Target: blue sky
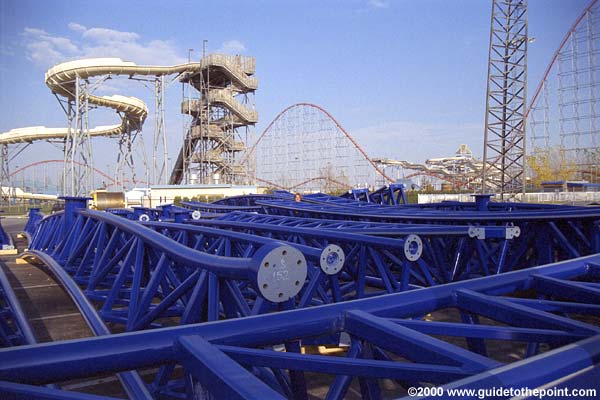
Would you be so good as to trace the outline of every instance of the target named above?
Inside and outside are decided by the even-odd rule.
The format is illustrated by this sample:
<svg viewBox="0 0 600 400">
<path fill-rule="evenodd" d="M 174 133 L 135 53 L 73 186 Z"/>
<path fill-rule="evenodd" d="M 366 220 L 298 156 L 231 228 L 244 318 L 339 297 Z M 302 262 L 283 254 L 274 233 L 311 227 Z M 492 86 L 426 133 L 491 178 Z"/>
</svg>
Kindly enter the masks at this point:
<svg viewBox="0 0 600 400">
<path fill-rule="evenodd" d="M 193 58 L 200 57 L 203 39 L 208 39 L 208 50 L 256 56 L 259 85 L 255 100 L 260 119 L 255 132 L 260 133 L 281 109 L 298 102 L 311 102 L 324 107 L 350 132 L 372 157 L 384 156 L 415 161 L 452 154 L 460 143 L 467 143 L 480 157 L 482 149 L 491 0 L 443 0 L 249 1 L 57 1 L 1 0 L 0 8 L 0 131 L 26 126 L 60 127 L 67 123 L 58 103 L 44 84 L 44 72 L 55 63 L 83 57 L 115 56 L 141 64 L 171 64 L 187 60 L 188 48 L 194 48 Z M 561 39 L 575 19 L 588 4 L 590 0 L 529 0 L 529 34 L 537 39 L 529 48 L 529 92 L 531 96 Z M 167 123 L 170 151 L 174 158 L 181 140 L 182 120 L 179 114 L 181 87 L 175 82 L 167 92 Z M 152 92 L 141 85 L 116 80 L 103 89 L 105 94 L 133 95 L 153 104 Z M 21 155 L 16 162 L 22 164 L 42 158 L 60 158 L 60 152 L 48 144 L 35 144 L 37 151 Z M 94 114 L 91 125 L 115 124 L 115 116 L 108 112 Z M 153 120 L 149 117 L 145 133 L 147 144 L 151 141 Z"/>
</svg>

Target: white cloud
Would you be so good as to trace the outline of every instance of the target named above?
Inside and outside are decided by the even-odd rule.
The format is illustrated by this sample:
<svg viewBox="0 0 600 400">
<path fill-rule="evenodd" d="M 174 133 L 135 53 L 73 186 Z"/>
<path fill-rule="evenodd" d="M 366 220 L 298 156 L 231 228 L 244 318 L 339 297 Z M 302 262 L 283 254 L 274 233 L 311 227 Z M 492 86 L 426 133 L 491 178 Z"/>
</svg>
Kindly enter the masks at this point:
<svg viewBox="0 0 600 400">
<path fill-rule="evenodd" d="M 388 8 L 389 5 L 387 1 L 381 0 L 369 0 L 368 3 L 369 6 L 376 8 Z"/>
<path fill-rule="evenodd" d="M 73 31 L 82 33 L 86 31 L 87 29 L 86 27 L 80 24 L 73 22 L 72 22 L 68 24 L 69 29 L 73 30 Z"/>
<path fill-rule="evenodd" d="M 25 40 L 25 46 L 27 50 L 27 54 L 28 58 L 38 64 L 44 65 L 49 64 L 51 65 L 60 61 L 65 58 L 71 57 L 79 52 L 77 46 L 68 38 L 57 36 L 53 36 L 41 29 L 26 27 L 22 34 Z"/>
<path fill-rule="evenodd" d="M 56 36 L 37 28 L 26 27 L 22 33 L 28 58 L 37 64 L 47 68 L 58 63 L 79 58 L 108 57 L 117 57 L 140 64 L 158 64 L 169 65 L 182 63 L 186 60 L 178 55 L 177 47 L 171 42 L 163 40 L 153 40 L 145 42 L 141 39 L 140 35 L 134 32 L 127 32 L 101 27 L 94 27 L 90 28 L 75 22 L 70 22 L 67 27 L 76 34 L 76 38 L 72 40 L 66 37 Z"/>
<path fill-rule="evenodd" d="M 35 28 L 25 27 L 24 30 L 23 34 L 25 35 L 40 36 L 44 35 L 48 35 L 49 34 L 45 31 L 40 29 Z"/>
<path fill-rule="evenodd" d="M 217 51 L 221 53 L 234 54 L 238 54 L 242 53 L 246 51 L 246 49 L 245 45 L 241 42 L 237 40 L 231 40 L 223 42 L 222 47 Z"/>
<path fill-rule="evenodd" d="M 137 33 L 131 32 L 126 32 L 105 28 L 90 28 L 82 32 L 83 38 L 87 39 L 103 44 L 118 42 L 123 42 L 128 43 L 137 41 L 140 37 Z"/>
</svg>

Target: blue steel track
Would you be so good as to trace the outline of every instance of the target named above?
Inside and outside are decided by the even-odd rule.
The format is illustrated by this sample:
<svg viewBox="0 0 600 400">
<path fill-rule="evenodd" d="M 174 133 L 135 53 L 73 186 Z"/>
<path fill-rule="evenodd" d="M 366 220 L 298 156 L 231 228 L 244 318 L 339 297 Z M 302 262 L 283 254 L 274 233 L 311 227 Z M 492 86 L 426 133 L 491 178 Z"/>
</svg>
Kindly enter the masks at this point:
<svg viewBox="0 0 600 400">
<path fill-rule="evenodd" d="M 58 386 L 39 386 L 108 373 L 118 374 L 129 398 L 309 398 L 317 385 L 327 399 L 343 399 L 353 384 L 363 398 L 376 399 L 383 395 L 383 378 L 392 382 L 398 396 L 412 386 L 442 385 L 448 388 L 537 387 L 560 381 L 555 385 L 598 388 L 600 352 L 600 233 L 600 208 L 589 207 L 521 205 L 491 202 L 483 196 L 470 203 L 450 202 L 424 206 L 407 206 L 401 186 L 370 193 L 357 191 L 344 198 L 315 194 L 295 203 L 285 192 L 267 196 L 242 196 L 213 203 L 185 203 L 186 208 L 171 206 L 102 212 L 85 210 L 86 199 L 67 198 L 65 211 L 43 218 L 33 209 L 26 230 L 32 238 L 26 258 L 42 261 L 60 281 L 100 337 L 36 345 L 27 335 L 27 319 L 10 298 L 10 290 L 2 290 L 0 321 L 10 328 L 0 356 L 0 398 L 106 398 L 62 391 Z M 310 345 L 341 347 L 343 351 L 336 356 L 300 351 Z M 499 340 L 517 350 L 519 361 L 508 358 L 496 349 Z M 137 373 L 156 367 L 152 382 L 143 383 Z M 106 324 L 119 327 L 127 333 L 110 334 Z M 314 378 L 320 374 L 333 375 L 333 380 Z"/>
</svg>

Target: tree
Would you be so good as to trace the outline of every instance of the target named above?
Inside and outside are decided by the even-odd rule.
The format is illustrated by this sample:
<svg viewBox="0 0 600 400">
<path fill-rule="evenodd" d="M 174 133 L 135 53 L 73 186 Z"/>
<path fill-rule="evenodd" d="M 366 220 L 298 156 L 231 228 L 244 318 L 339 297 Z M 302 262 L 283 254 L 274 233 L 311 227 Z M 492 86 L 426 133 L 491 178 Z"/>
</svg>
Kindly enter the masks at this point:
<svg viewBox="0 0 600 400">
<path fill-rule="evenodd" d="M 577 171 L 577 163 L 573 156 L 561 146 L 556 146 L 545 149 L 535 149 L 533 154 L 527 157 L 527 166 L 530 171 L 531 183 L 535 186 L 540 186 L 541 182 L 548 181 L 564 181 L 573 179 Z"/>
</svg>

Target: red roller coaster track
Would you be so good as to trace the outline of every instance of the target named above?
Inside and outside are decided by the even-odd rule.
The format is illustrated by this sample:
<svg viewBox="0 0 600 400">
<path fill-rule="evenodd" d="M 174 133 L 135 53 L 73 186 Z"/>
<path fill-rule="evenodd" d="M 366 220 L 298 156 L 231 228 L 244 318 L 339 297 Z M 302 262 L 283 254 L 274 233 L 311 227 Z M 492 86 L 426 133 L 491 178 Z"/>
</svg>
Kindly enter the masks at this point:
<svg viewBox="0 0 600 400">
<path fill-rule="evenodd" d="M 317 105 L 310 103 L 298 103 L 287 107 L 278 114 L 261 133 L 256 142 L 250 149 L 246 157 L 248 157 L 254 153 L 257 146 L 265 135 L 269 132 L 271 128 L 285 113 L 294 108 L 299 107 L 312 107 L 326 115 L 335 125 L 338 130 L 342 132 L 345 136 L 375 170 L 375 171 L 389 182 L 394 182 L 394 180 L 386 175 L 368 156 L 356 141 L 340 124 L 327 110 Z M 320 179 L 318 178 L 312 178 L 311 180 Z"/>
<path fill-rule="evenodd" d="M 21 172 L 30 168 L 40 165 L 59 163 L 61 164 L 65 162 L 62 160 L 44 160 L 28 164 L 10 173 L 9 177 L 12 177 Z M 120 181 L 112 177 L 103 171 L 93 167 L 93 171 L 104 178 L 106 178 L 110 183 L 106 186 L 108 187 L 116 185 L 120 183 Z M 143 181 L 137 181 L 133 182 L 129 180 L 124 180 L 123 183 L 137 183 L 144 184 L 148 185 L 150 183 Z M 84 166 L 84 164 L 76 161 L 73 162 L 79 166 Z"/>
<path fill-rule="evenodd" d="M 569 38 L 575 31 L 577 27 L 586 14 L 597 4 L 599 0 L 593 0 L 590 4 L 579 16 L 572 25 L 568 32 L 566 34 L 561 43 L 555 52 L 543 76 L 538 85 L 530 103 L 530 107 L 527 108 L 525 115 L 527 117 L 530 111 L 534 106 L 546 80 L 552 69 L 561 51 L 566 44 Z"/>
</svg>

